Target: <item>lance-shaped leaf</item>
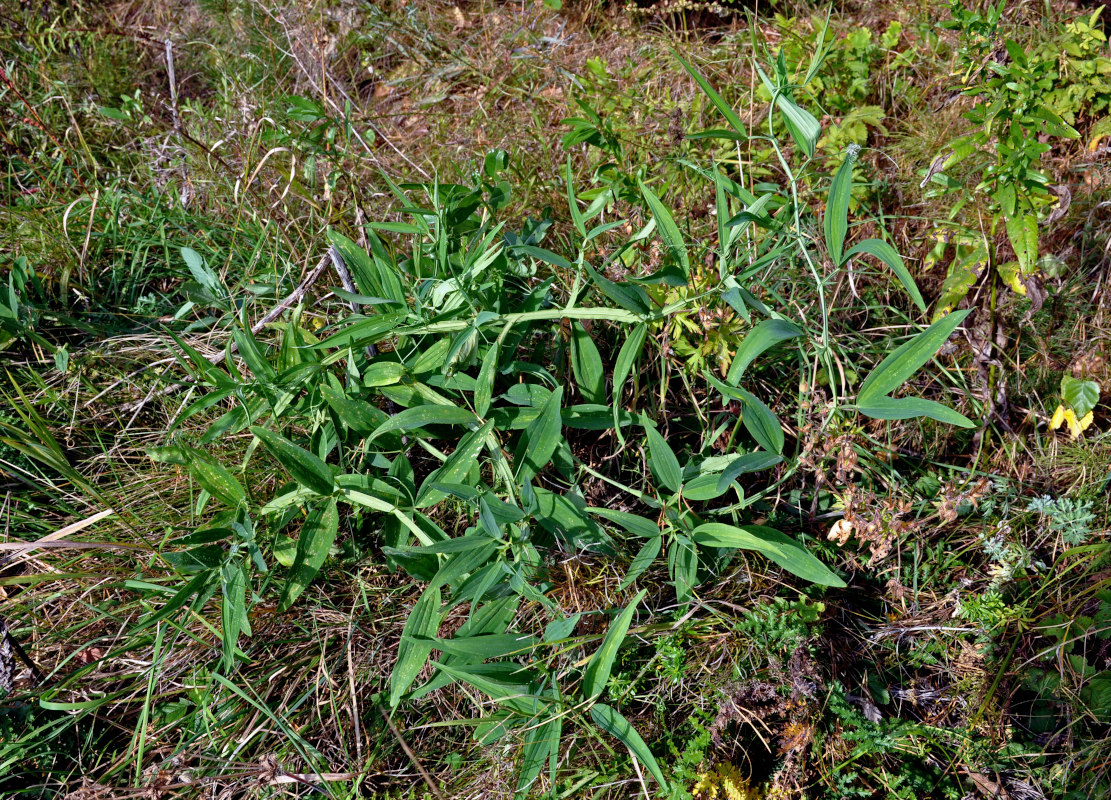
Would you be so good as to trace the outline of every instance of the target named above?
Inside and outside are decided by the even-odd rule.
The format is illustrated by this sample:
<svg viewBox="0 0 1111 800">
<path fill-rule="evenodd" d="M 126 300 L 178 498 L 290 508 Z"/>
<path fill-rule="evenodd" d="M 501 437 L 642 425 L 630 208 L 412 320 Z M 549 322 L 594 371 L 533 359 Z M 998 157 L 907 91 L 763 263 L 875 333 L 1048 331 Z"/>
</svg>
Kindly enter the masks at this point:
<svg viewBox="0 0 1111 800">
<path fill-rule="evenodd" d="M 726 380 L 730 384 L 736 385 L 749 365 L 759 356 L 778 343 L 802 335 L 802 331 L 791 322 L 781 319 L 769 319 L 759 323 L 745 336 L 738 348 L 729 369 Z"/>
<path fill-rule="evenodd" d="M 659 432 L 649 424 L 645 430 L 648 442 L 649 456 L 651 471 L 659 482 L 672 492 L 678 492 L 682 484 L 682 470 L 673 451 Z"/>
<path fill-rule="evenodd" d="M 647 592 L 642 589 L 616 619 L 611 624 L 601 645 L 590 659 L 584 671 L 582 688 L 584 697 L 591 699 L 600 696 L 607 684 L 619 648 L 626 636 L 638 603 Z"/>
<path fill-rule="evenodd" d="M 851 197 L 853 169 L 860 148 L 850 145 L 846 156 L 835 175 L 830 187 L 823 222 L 825 238 L 828 251 L 835 265 L 840 266 L 843 261 L 843 246 L 847 233 L 848 223 L 847 219 L 849 202 Z"/>
<path fill-rule="evenodd" d="M 852 247 L 844 256 L 844 261 L 862 253 L 868 254 L 877 258 L 892 270 L 917 307 L 922 311 L 926 312 L 926 305 L 916 284 L 905 265 L 902 258 L 892 245 L 879 239 L 867 239 Z"/>
<path fill-rule="evenodd" d="M 294 444 L 279 434 L 258 426 L 252 426 L 251 431 L 260 441 L 297 483 L 321 495 L 330 495 L 336 486 L 331 469 L 314 454 Z"/>
<path fill-rule="evenodd" d="M 637 759 L 646 766 L 656 780 L 666 791 L 669 787 L 666 780 L 655 758 L 642 738 L 627 720 L 621 714 L 611 707 L 597 702 L 591 709 L 591 716 L 594 722 L 603 730 L 612 735 L 624 744 Z"/>
<path fill-rule="evenodd" d="M 899 347 L 880 363 L 866 378 L 859 392 L 857 406 L 871 407 L 880 398 L 889 395 L 901 386 L 933 356 L 956 328 L 972 310 L 963 310 L 950 313 Z"/>
<path fill-rule="evenodd" d="M 298 536 L 296 554 L 288 575 L 279 603 L 279 610 L 283 611 L 290 607 L 318 573 L 328 555 L 337 534 L 338 526 L 338 512 L 335 500 L 330 498 L 312 510 L 306 519 Z"/>
<path fill-rule="evenodd" d="M 440 589 L 435 586 L 429 586 L 421 596 L 409 614 L 402 632 L 402 639 L 398 646 L 398 657 L 390 677 L 390 706 L 396 707 L 423 667 L 433 646 L 427 640 L 435 636 L 442 620 Z"/>
<path fill-rule="evenodd" d="M 590 336 L 580 322 L 572 323 L 571 346 L 571 363 L 576 382 L 584 399 L 592 403 L 605 403 L 605 377 L 601 357 L 597 348 Z"/>
<path fill-rule="evenodd" d="M 816 584 L 835 587 L 844 587 L 845 583 L 794 539 L 772 528 L 758 525 L 734 526 L 721 523 L 705 523 L 695 528 L 692 535 L 695 542 L 702 545 L 723 548 L 752 550 L 762 554 L 775 563 L 795 575 Z"/>
<path fill-rule="evenodd" d="M 681 268 L 684 276 L 689 278 L 690 266 L 686 246 L 680 231 L 670 212 L 659 199 L 642 181 L 638 181 L 639 186 L 659 229 L 662 238 L 672 257 Z"/>
</svg>

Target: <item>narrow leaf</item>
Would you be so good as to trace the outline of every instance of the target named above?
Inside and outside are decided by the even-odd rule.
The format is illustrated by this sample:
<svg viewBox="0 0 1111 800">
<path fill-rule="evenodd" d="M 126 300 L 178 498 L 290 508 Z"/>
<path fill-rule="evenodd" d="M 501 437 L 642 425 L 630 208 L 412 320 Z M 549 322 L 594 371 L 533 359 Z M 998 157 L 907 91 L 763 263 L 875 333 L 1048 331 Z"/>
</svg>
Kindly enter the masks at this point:
<svg viewBox="0 0 1111 800">
<path fill-rule="evenodd" d="M 678 492 L 682 484 L 682 471 L 677 458 L 671 448 L 656 429 L 650 425 L 645 429 L 648 442 L 650 467 L 657 480 L 672 492 Z"/>
<path fill-rule="evenodd" d="M 299 485 L 303 486 L 321 495 L 330 495 L 335 487 L 334 477 L 329 467 L 315 455 L 291 442 L 279 434 L 258 426 L 252 426 L 251 431 Z"/>
<path fill-rule="evenodd" d="M 585 698 L 592 699 L 601 695 L 605 689 L 620 646 L 624 640 L 638 604 L 646 594 L 646 590 L 641 590 L 610 626 L 600 647 L 590 659 L 584 671 L 582 691 Z"/>
<path fill-rule="evenodd" d="M 337 534 L 338 526 L 338 512 L 335 500 L 330 498 L 310 513 L 302 526 L 297 542 L 296 556 L 289 572 L 279 603 L 279 611 L 284 611 L 290 607 L 318 573 L 327 557 Z"/>
<path fill-rule="evenodd" d="M 848 227 L 848 208 L 851 195 L 853 170 L 856 160 L 857 148 L 850 146 L 847 154 L 834 177 L 830 187 L 823 222 L 826 245 L 835 266 L 840 266 L 843 262 L 843 247 Z"/>
<path fill-rule="evenodd" d="M 702 545 L 724 548 L 752 550 L 760 553 L 789 572 L 818 585 L 844 587 L 845 583 L 794 539 L 772 528 L 757 525 L 735 526 L 719 523 L 704 523 L 693 531 L 693 540 Z"/>
<path fill-rule="evenodd" d="M 801 336 L 803 332 L 791 322 L 781 319 L 769 319 L 758 324 L 745 336 L 738 348 L 729 369 L 726 380 L 728 384 L 736 385 L 749 365 L 758 357 L 775 345 L 785 340 Z"/>
<path fill-rule="evenodd" d="M 612 735 L 624 744 L 637 759 L 646 766 L 656 780 L 666 791 L 670 788 L 657 762 L 644 740 L 624 717 L 614 709 L 601 703 L 596 703 L 591 709 L 592 718 L 599 728 Z"/>
<path fill-rule="evenodd" d="M 899 347 L 880 363 L 867 377 L 861 387 L 858 397 L 858 406 L 873 406 L 876 399 L 892 393 L 904 383 L 933 356 L 962 321 L 971 313 L 971 309 L 952 312 Z"/>
<path fill-rule="evenodd" d="M 580 392 L 586 401 L 605 404 L 606 400 L 604 370 L 598 349 L 581 323 L 575 321 L 572 325 L 571 342 L 571 364 Z"/>
<path fill-rule="evenodd" d="M 685 243 L 682 237 L 681 233 L 670 212 L 659 199 L 642 181 L 638 181 L 639 186 L 659 229 L 662 238 L 673 258 L 681 268 L 684 276 L 689 276 L 690 270 L 690 265 Z"/>
<path fill-rule="evenodd" d="M 866 253 L 879 259 L 892 270 L 917 307 L 922 311 L 926 312 L 926 305 L 916 284 L 898 252 L 889 243 L 876 239 L 868 239 L 859 243 L 845 253 L 843 261 L 862 253 Z"/>
</svg>

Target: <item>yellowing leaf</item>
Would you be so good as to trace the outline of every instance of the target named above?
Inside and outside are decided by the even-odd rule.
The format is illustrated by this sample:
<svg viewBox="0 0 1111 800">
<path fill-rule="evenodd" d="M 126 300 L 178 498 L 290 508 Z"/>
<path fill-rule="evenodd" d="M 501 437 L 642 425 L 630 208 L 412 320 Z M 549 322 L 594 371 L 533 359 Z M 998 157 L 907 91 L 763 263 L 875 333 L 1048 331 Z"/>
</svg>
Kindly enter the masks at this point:
<svg viewBox="0 0 1111 800">
<path fill-rule="evenodd" d="M 1066 410 L 1063 405 L 1059 405 L 1056 409 L 1050 421 L 1049 426 L 1051 430 L 1058 430 L 1065 419 Z"/>
</svg>

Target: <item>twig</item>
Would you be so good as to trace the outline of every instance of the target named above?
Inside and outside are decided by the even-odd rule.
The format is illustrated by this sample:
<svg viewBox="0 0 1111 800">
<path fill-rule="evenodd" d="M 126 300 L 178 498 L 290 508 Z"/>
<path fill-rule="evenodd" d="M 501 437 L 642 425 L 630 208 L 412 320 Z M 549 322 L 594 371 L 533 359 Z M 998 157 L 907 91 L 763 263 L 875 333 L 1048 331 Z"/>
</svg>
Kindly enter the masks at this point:
<svg viewBox="0 0 1111 800">
<path fill-rule="evenodd" d="M 406 755 L 414 765 L 431 792 L 439 800 L 446 800 L 433 781 L 430 775 L 404 739 L 394 723 L 388 714 L 384 709 L 380 709 L 381 714 Z"/>
</svg>

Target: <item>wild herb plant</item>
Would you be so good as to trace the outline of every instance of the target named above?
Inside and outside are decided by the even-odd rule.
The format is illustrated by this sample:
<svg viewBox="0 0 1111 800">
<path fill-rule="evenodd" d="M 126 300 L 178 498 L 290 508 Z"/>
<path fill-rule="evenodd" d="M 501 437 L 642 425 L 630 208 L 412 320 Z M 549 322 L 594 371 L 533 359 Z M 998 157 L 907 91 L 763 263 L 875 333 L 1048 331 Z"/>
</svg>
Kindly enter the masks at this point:
<svg viewBox="0 0 1111 800">
<path fill-rule="evenodd" d="M 337 294 L 359 310 L 320 336 L 303 327 L 298 314 L 275 326 L 276 344 L 269 347 L 241 323 L 228 340 L 250 372 L 221 369 L 180 340 L 184 364 L 206 392 L 182 411 L 178 425 L 221 402 L 231 409 L 209 426 L 196 447 L 180 442 L 152 451 L 152 457 L 184 465 L 202 489 L 196 506 L 210 521 L 163 551 L 185 581 L 144 629 L 219 595 L 222 613 L 220 673 L 232 675 L 243 657 L 236 643 L 252 633 L 248 612 L 256 585 L 279 561 L 285 568 L 278 610 L 292 606 L 322 569 L 341 529 L 372 527 L 386 560 L 426 585 L 404 625 L 386 701 L 395 709 L 455 680 L 469 685 L 496 703 L 474 733 L 486 745 L 513 733 L 524 741 L 517 791 L 525 794 L 546 765 L 554 783 L 564 725 L 593 725 L 620 740 L 663 786 L 667 783 L 651 751 L 618 709 L 603 702 L 619 648 L 632 633 L 647 592 L 643 588 L 620 608 L 588 658 L 570 662 L 562 654 L 592 641 L 574 635 L 579 616 L 565 617 L 549 593 L 543 566 L 551 554 L 636 552 L 619 590 L 625 592 L 663 555 L 679 606 L 695 601 L 699 587 L 737 550 L 752 551 L 806 582 L 836 588 L 846 584 L 794 537 L 753 521 L 751 508 L 786 478 L 749 495 L 737 480 L 788 460 L 784 426 L 766 402 L 745 386 L 746 369 L 778 345 L 792 344 L 807 384 L 863 366 L 831 336 L 827 262 L 837 270 L 866 255 L 890 267 L 919 311 L 926 305 L 896 250 L 881 238 L 849 243 L 848 207 L 856 149 L 851 146 L 829 185 L 821 240 L 809 234 L 816 215 L 801 202 L 801 175 L 812 170 L 821 126 L 799 105 L 781 55 L 761 77 L 773 101 L 766 132 L 750 132 L 701 75 L 682 62 L 729 124 L 733 140 L 755 135 L 774 150 L 787 181 L 754 194 L 713 167 L 689 166 L 716 196 L 716 283 L 661 307 L 645 288 L 662 280 L 678 287 L 690 283 L 694 255 L 672 213 L 643 178 L 635 183 L 649 222 L 636 234 L 614 244 L 611 236 L 626 220 L 598 221 L 607 205 L 604 193 L 583 210 L 568 171 L 565 189 L 573 228 L 568 256 L 543 247 L 546 223 L 513 233 L 496 220 L 507 191 L 499 177 L 506 159 L 494 153 L 472 185 L 432 183 L 390 186 L 407 220 L 368 225 L 369 253 L 337 233 L 330 234 L 332 253 L 350 271 L 354 286 Z M 735 451 L 706 458 L 665 438 L 651 408 L 630 407 L 640 365 L 650 356 L 652 326 L 697 303 L 718 298 L 751 325 L 722 379 L 704 372 L 707 387 L 741 409 L 734 422 Z M 854 398 L 842 379 L 825 420 L 929 418 L 970 427 L 966 417 L 933 400 L 894 395 L 926 363 L 968 312 L 955 312 L 891 350 L 862 382 Z M 578 458 L 571 436 L 604 431 L 643 448 L 649 472 L 638 486 L 627 485 Z M 806 320 L 758 299 L 753 290 L 767 270 L 795 264 L 812 277 L 821 317 Z M 657 274 L 611 281 L 603 273 L 625 250 L 653 236 L 662 240 L 664 259 Z M 589 505 L 578 487 L 586 476 L 605 482 L 643 510 L 639 513 Z M 272 458 L 286 476 L 271 493 L 240 480 L 247 463 Z M 221 464 L 203 446 L 249 431 L 251 441 L 239 464 Z M 542 632 L 520 627 L 521 605 L 534 604 L 552 620 Z M 213 281 L 195 253 L 183 252 L 200 284 Z M 462 611 L 465 621 L 451 636 L 440 635 L 445 619 Z M 590 138 L 606 124 L 591 116 L 577 125 Z M 620 341 L 611 368 L 601 353 Z M 784 129 L 794 144 L 796 164 L 780 136 Z M 596 266 L 586 252 L 609 252 Z M 463 523 L 446 529 L 447 510 Z M 818 56 L 806 80 L 820 74 Z"/>
</svg>

